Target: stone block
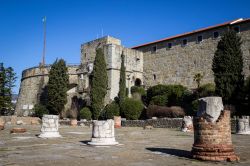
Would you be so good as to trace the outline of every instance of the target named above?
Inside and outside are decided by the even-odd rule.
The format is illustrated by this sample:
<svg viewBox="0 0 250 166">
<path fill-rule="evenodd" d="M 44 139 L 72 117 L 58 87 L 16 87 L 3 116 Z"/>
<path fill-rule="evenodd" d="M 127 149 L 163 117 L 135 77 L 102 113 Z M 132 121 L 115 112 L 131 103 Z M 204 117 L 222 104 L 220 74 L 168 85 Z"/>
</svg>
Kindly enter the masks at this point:
<svg viewBox="0 0 250 166">
<path fill-rule="evenodd" d="M 249 116 L 244 116 L 241 118 L 237 118 L 236 123 L 237 121 L 236 126 L 236 134 L 250 134 L 249 120 Z"/>
<path fill-rule="evenodd" d="M 208 121 L 209 122 L 216 122 L 220 115 L 222 110 L 224 109 L 221 97 L 207 97 L 199 99 L 199 108 L 197 114 L 198 117 L 202 117 Z"/>
<path fill-rule="evenodd" d="M 40 133 L 39 137 L 44 138 L 50 138 L 61 137 L 61 136 L 58 131 L 58 116 L 56 115 L 44 115 L 42 121 L 41 134 Z"/>
</svg>

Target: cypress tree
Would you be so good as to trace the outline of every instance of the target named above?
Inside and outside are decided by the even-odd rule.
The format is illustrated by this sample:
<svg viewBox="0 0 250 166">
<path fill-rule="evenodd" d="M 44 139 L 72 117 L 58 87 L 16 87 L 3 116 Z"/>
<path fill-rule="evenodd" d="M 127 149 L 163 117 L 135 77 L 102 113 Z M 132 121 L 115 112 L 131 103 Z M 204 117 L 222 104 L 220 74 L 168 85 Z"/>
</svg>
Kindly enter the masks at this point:
<svg viewBox="0 0 250 166">
<path fill-rule="evenodd" d="M 122 51 L 121 59 L 121 63 L 120 74 L 119 89 L 118 97 L 119 99 L 119 104 L 121 104 L 124 100 L 126 97 L 126 72 L 125 74 L 126 70 L 125 65 L 124 63 L 125 59 L 124 53 Z"/>
<path fill-rule="evenodd" d="M 217 49 L 214 56 L 213 60 L 212 69 L 214 73 L 214 80 L 216 85 L 216 89 L 215 90 L 216 94 L 222 97 L 225 103 L 230 104 L 232 104 L 237 94 L 243 86 L 244 82 L 244 77 L 242 73 L 243 69 L 243 61 L 241 47 L 241 38 L 233 31 L 229 31 L 224 34 L 222 38 L 218 43 Z"/>
<path fill-rule="evenodd" d="M 16 78 L 16 74 L 14 71 L 12 67 L 5 68 L 3 65 L 3 63 L 1 63 L 0 66 L 0 110 L 2 115 L 9 115 L 13 114 L 14 106 L 11 101 L 12 101 L 12 96 L 13 94 L 12 89 L 15 85 Z"/>
<path fill-rule="evenodd" d="M 108 82 L 108 78 L 106 68 L 106 63 L 103 51 L 100 47 L 99 49 L 96 50 L 96 55 L 94 63 L 93 72 L 93 76 L 91 90 L 91 105 L 92 109 L 93 119 L 97 120 L 100 116 L 101 112 L 104 108 L 104 100 L 107 93 Z"/>
<path fill-rule="evenodd" d="M 54 114 L 57 115 L 61 113 L 62 112 L 67 101 L 67 93 L 69 81 L 69 77 L 67 73 L 67 69 L 65 61 L 62 59 L 58 60 L 56 60 L 51 67 L 50 71 L 49 72 L 49 79 L 47 87 L 48 89 L 48 102 L 47 107 L 49 111 L 50 114 Z"/>
</svg>

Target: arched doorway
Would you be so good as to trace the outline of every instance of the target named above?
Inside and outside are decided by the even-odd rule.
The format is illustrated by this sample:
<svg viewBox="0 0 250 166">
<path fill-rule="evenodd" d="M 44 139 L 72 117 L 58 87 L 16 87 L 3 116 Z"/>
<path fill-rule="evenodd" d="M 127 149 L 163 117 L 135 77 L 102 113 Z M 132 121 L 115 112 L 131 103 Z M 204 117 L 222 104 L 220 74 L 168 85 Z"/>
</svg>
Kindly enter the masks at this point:
<svg viewBox="0 0 250 166">
<path fill-rule="evenodd" d="M 138 78 L 136 78 L 135 83 L 134 85 L 140 87 L 141 85 L 141 80 Z"/>
</svg>

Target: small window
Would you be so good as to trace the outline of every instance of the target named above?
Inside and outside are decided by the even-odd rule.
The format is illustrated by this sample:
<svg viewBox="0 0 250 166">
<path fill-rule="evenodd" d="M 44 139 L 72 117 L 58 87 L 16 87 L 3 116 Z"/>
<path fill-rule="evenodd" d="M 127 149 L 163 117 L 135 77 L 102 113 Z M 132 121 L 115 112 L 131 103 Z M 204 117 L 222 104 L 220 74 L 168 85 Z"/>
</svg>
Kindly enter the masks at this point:
<svg viewBox="0 0 250 166">
<path fill-rule="evenodd" d="M 87 56 L 87 54 L 85 52 L 84 55 L 85 59 Z"/>
<path fill-rule="evenodd" d="M 183 39 L 185 40 L 182 40 L 182 46 L 186 46 L 187 44 L 187 39 Z"/>
<path fill-rule="evenodd" d="M 156 45 L 155 47 L 154 45 L 152 48 L 152 53 L 156 53 L 157 49 Z"/>
<path fill-rule="evenodd" d="M 213 33 L 213 38 L 215 39 L 219 37 L 219 31 L 218 33 L 217 31 Z"/>
<path fill-rule="evenodd" d="M 203 35 L 202 37 L 201 35 L 197 37 L 197 43 L 198 43 L 202 42 L 203 38 Z"/>
<path fill-rule="evenodd" d="M 172 47 L 172 43 L 168 43 L 167 46 L 168 49 L 171 49 Z"/>
<path fill-rule="evenodd" d="M 241 32 L 240 31 L 240 27 L 239 26 L 235 26 L 237 27 L 234 27 L 234 31 L 237 33 Z"/>
<path fill-rule="evenodd" d="M 153 80 L 156 80 L 156 76 L 157 75 L 153 74 Z"/>
</svg>

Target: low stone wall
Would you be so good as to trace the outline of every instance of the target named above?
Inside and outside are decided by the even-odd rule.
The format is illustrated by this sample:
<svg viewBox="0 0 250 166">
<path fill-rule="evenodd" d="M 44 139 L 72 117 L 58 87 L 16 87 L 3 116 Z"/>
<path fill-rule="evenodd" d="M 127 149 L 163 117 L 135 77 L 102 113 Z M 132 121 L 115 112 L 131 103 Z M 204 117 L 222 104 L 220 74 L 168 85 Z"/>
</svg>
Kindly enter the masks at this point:
<svg viewBox="0 0 250 166">
<path fill-rule="evenodd" d="M 154 127 L 155 128 L 181 128 L 182 124 L 182 118 L 159 118 L 161 119 L 156 119 L 140 120 L 130 120 L 122 121 L 122 126 L 125 127 L 142 127 L 147 126 L 149 125 Z"/>
<path fill-rule="evenodd" d="M 41 119 L 37 117 L 26 117 L 10 116 L 0 116 L 0 121 L 3 121 L 5 123 L 9 122 L 13 125 L 17 123 L 17 121 L 22 121 L 24 125 L 25 124 L 28 124 L 26 125 L 33 124 L 41 124 Z"/>
<path fill-rule="evenodd" d="M 181 129 L 182 125 L 182 118 L 159 118 L 161 119 L 157 119 L 139 120 L 122 120 L 122 127 L 143 127 L 149 125 L 154 127 L 155 128 L 177 128 Z M 236 131 L 236 120 L 232 118 L 231 121 L 231 129 L 232 133 L 235 133 Z M 92 121 L 78 121 L 78 125 L 79 127 L 82 123 L 84 126 L 88 126 L 92 125 Z M 59 120 L 59 124 L 62 125 L 70 125 L 70 120 Z"/>
</svg>

